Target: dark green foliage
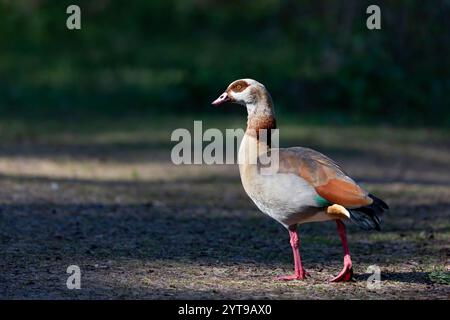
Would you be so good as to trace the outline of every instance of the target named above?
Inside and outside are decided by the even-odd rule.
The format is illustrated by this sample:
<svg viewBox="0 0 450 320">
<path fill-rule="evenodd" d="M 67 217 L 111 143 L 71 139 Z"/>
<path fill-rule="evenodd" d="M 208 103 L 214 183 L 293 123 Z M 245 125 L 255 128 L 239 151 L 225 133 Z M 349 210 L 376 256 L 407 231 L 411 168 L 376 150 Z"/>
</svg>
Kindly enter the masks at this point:
<svg viewBox="0 0 450 320">
<path fill-rule="evenodd" d="M 382 11 L 382 31 L 369 31 L 366 27 L 366 8 L 371 2 L 357 0 L 335 1 L 266 0 L 254 1 L 161 0 L 153 1 L 142 0 L 124 1 L 101 0 L 95 1 L 0 0 L 0 110 L 3 115 L 67 114 L 71 115 L 91 113 L 110 114 L 181 111 L 186 112 L 207 112 L 210 103 L 234 78 L 251 77 L 265 83 L 274 97 L 279 111 L 315 116 L 326 122 L 360 122 L 441 125 L 450 125 L 450 1 L 379 1 Z M 66 7 L 74 2 L 82 7 L 82 31 L 66 30 Z"/>
</svg>

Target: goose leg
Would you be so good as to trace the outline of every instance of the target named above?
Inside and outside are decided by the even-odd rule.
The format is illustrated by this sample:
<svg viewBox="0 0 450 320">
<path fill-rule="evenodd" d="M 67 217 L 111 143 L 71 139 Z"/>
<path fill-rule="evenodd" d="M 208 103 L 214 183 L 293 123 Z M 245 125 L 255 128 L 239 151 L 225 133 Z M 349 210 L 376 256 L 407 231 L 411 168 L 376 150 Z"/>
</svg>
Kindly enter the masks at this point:
<svg viewBox="0 0 450 320">
<path fill-rule="evenodd" d="M 276 278 L 279 280 L 283 280 L 287 281 L 292 280 L 299 280 L 304 279 L 309 275 L 304 269 L 302 265 L 300 251 L 299 249 L 300 243 L 297 232 L 297 226 L 290 226 L 289 228 L 290 242 L 292 248 L 294 259 L 295 273 L 294 275 L 280 276 Z"/>
<path fill-rule="evenodd" d="M 337 228 L 339 235 L 341 239 L 344 252 L 344 266 L 340 273 L 334 278 L 330 281 L 333 282 L 347 282 L 351 280 L 353 275 L 352 265 L 352 261 L 351 260 L 347 241 L 345 224 L 340 220 L 336 220 Z"/>
</svg>

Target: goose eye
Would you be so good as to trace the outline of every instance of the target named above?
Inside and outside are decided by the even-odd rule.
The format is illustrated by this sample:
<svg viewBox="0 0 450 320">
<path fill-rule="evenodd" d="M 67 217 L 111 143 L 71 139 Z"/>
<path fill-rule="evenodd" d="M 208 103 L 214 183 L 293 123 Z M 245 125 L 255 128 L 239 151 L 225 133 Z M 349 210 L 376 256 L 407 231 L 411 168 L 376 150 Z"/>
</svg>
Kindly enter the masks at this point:
<svg viewBox="0 0 450 320">
<path fill-rule="evenodd" d="M 236 90 L 241 90 L 242 87 L 239 83 L 236 87 Z"/>
</svg>

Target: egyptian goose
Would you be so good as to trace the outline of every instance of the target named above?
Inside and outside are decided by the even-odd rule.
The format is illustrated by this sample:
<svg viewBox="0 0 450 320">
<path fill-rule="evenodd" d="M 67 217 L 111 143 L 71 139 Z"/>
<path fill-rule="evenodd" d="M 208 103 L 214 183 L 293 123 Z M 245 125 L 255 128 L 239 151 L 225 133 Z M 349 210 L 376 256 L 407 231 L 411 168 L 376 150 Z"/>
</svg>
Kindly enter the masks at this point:
<svg viewBox="0 0 450 320">
<path fill-rule="evenodd" d="M 298 225 L 309 222 L 335 220 L 344 251 L 344 268 L 331 282 L 351 281 L 353 273 L 351 260 L 347 242 L 344 220 L 350 220 L 366 230 L 380 230 L 381 216 L 388 208 L 385 202 L 364 190 L 341 169 L 337 163 L 319 152 L 304 147 L 278 148 L 271 148 L 270 139 L 262 139 L 261 130 L 277 129 L 272 98 L 263 84 L 251 79 L 242 79 L 232 82 L 221 96 L 211 103 L 215 106 L 230 102 L 246 106 L 248 114 L 247 128 L 240 145 L 238 158 L 241 181 L 246 192 L 260 210 L 282 224 L 289 232 L 295 267 L 295 275 L 277 277 L 282 280 L 292 280 L 303 279 L 309 275 L 303 267 L 299 247 L 300 243 L 297 232 Z M 260 159 L 262 155 L 266 155 L 277 151 L 278 163 L 276 171 L 263 174 Z M 258 161 L 251 161 L 255 155 Z"/>
</svg>

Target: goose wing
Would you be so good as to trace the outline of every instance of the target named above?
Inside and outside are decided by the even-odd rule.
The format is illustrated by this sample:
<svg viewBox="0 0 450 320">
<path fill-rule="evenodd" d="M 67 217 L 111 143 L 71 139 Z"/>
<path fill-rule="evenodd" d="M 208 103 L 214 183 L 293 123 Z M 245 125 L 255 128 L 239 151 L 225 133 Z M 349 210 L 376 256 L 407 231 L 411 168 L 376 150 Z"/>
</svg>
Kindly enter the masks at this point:
<svg viewBox="0 0 450 320">
<path fill-rule="evenodd" d="M 292 148 L 279 149 L 279 173 L 292 173 L 298 175 L 312 185 L 319 196 L 325 200 L 320 199 L 324 205 L 329 204 L 338 204 L 348 208 L 355 208 L 369 205 L 374 201 L 369 196 L 368 192 L 363 189 L 340 168 L 338 164 L 331 159 L 316 151 L 308 148 L 296 147 Z"/>
</svg>

